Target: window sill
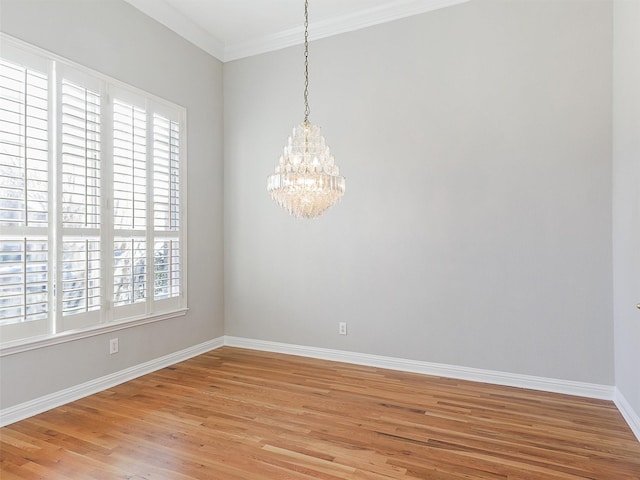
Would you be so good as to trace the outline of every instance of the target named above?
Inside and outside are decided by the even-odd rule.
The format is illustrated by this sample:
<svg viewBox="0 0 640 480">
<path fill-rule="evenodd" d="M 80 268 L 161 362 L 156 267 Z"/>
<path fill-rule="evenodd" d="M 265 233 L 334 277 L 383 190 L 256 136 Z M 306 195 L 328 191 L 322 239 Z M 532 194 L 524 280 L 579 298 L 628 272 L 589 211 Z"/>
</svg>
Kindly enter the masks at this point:
<svg viewBox="0 0 640 480">
<path fill-rule="evenodd" d="M 136 319 L 130 319 L 102 324 L 88 328 L 68 331 L 56 334 L 34 337 L 0 344 L 0 357 L 11 355 L 73 341 L 125 329 L 156 322 L 172 318 L 183 316 L 187 313 L 188 308 L 183 308 L 172 311 L 155 314 Z"/>
</svg>

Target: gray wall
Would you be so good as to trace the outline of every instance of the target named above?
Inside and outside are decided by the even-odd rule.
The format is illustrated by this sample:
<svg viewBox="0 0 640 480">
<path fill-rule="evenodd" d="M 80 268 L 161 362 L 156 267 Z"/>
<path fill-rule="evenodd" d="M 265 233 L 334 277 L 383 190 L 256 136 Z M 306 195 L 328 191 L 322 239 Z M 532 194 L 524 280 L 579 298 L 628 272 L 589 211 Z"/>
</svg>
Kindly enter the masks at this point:
<svg viewBox="0 0 640 480">
<path fill-rule="evenodd" d="M 640 311 L 634 307 L 640 302 L 640 62 L 640 0 L 617 0 L 614 5 L 614 56 L 613 137 L 613 239 L 614 243 L 613 258 L 614 288 L 615 344 L 615 384 L 636 413 L 640 416 Z"/>
<path fill-rule="evenodd" d="M 311 121 L 320 125 L 348 183 L 344 201 L 317 221 L 295 220 L 272 203 L 265 191 L 266 176 L 271 173 L 292 126 L 303 120 L 302 47 L 295 47 L 224 64 L 225 127 L 225 333 L 230 335 L 609 385 L 614 383 L 612 297 L 612 162 L 612 9 L 610 1 L 534 1 L 480 0 L 311 43 L 310 58 L 311 80 Z M 349 336 L 338 336 L 337 322 L 348 321 Z"/>
<path fill-rule="evenodd" d="M 121 0 L 0 0 L 2 31 L 188 108 L 188 255 L 189 312 L 187 316 L 29 352 L 3 357 L 1 367 L 2 384 L 0 406 L 4 408 L 163 356 L 223 335 L 223 185 L 222 64 Z M 108 356 L 108 337 L 119 336 L 120 354 Z"/>
</svg>

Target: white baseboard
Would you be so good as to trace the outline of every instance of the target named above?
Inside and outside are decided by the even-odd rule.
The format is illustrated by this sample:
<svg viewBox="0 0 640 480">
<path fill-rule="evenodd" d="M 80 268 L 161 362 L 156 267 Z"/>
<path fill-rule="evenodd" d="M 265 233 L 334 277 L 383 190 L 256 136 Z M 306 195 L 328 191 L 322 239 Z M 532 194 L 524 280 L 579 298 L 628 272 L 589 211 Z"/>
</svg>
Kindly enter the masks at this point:
<svg viewBox="0 0 640 480">
<path fill-rule="evenodd" d="M 640 416 L 633 409 L 626 399 L 618 389 L 619 388 L 615 388 L 615 392 L 614 401 L 618 409 L 627 423 L 638 440 L 640 442 Z"/>
<path fill-rule="evenodd" d="M 479 369 L 353 352 L 250 339 L 230 336 L 224 336 L 188 348 L 73 387 L 4 409 L 0 411 L 0 426 L 4 426 L 112 387 L 130 380 L 227 345 L 235 347 L 266 351 L 390 369 L 423 374 L 552 392 L 600 399 L 613 400 L 636 437 L 640 440 L 640 418 L 623 396 L 615 387 L 609 386 Z"/>
<path fill-rule="evenodd" d="M 224 345 L 224 338 L 220 337 L 185 349 L 108 375 L 26 402 L 0 410 L 0 427 L 7 425 L 104 390 L 133 379 L 218 348 Z"/>
<path fill-rule="evenodd" d="M 322 359 L 383 368 L 430 375 L 508 386 L 608 400 L 614 400 L 614 387 L 610 386 L 524 375 L 443 364 L 397 358 L 321 348 L 288 344 L 229 336 L 225 336 L 225 345 L 243 348 L 267 351 Z"/>
</svg>

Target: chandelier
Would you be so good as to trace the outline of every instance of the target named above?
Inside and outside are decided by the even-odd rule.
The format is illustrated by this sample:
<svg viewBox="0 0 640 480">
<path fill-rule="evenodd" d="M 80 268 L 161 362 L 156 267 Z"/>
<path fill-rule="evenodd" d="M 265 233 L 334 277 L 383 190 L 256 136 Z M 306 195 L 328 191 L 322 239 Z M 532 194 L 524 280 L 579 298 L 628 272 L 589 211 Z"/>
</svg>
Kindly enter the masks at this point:
<svg viewBox="0 0 640 480">
<path fill-rule="evenodd" d="M 339 174 L 339 169 L 327 145 L 319 127 L 310 123 L 308 119 L 310 112 L 308 97 L 309 76 L 308 71 L 308 0 L 305 0 L 304 46 L 305 86 L 304 91 L 305 113 L 303 123 L 295 127 L 275 168 L 275 173 L 267 178 L 267 190 L 275 202 L 286 210 L 293 216 L 300 218 L 312 218 L 320 215 L 340 200 L 345 193 L 345 178 Z"/>
</svg>

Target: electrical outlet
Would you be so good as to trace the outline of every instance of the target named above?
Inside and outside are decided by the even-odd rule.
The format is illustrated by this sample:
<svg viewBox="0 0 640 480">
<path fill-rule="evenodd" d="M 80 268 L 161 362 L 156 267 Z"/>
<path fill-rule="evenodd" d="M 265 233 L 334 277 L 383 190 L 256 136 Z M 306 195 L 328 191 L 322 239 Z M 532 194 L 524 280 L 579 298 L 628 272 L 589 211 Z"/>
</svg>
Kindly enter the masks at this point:
<svg viewBox="0 0 640 480">
<path fill-rule="evenodd" d="M 115 354 L 119 352 L 119 345 L 118 338 L 114 338 L 110 340 L 109 345 L 109 353 L 111 354 Z"/>
<path fill-rule="evenodd" d="M 342 335 L 347 335 L 347 323 L 345 322 L 339 322 L 339 334 Z"/>
</svg>

